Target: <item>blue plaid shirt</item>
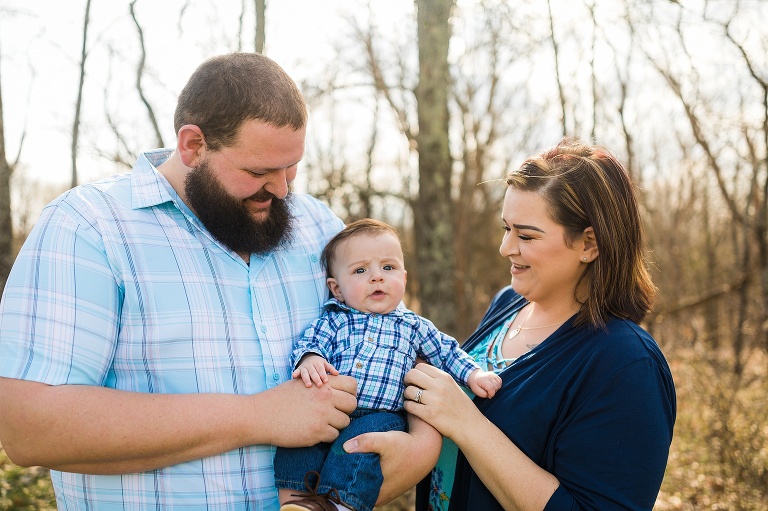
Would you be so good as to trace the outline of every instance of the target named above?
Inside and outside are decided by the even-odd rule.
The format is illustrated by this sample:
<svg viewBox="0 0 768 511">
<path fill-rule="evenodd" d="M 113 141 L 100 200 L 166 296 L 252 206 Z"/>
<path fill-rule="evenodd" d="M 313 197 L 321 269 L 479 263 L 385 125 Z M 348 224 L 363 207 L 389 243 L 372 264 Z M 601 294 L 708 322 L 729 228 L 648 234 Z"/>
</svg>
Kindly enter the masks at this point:
<svg viewBox="0 0 768 511">
<path fill-rule="evenodd" d="M 358 408 L 377 410 L 400 410 L 403 406 L 404 376 L 414 365 L 417 355 L 452 375 L 459 384 L 466 385 L 470 374 L 480 366 L 461 349 L 455 339 L 441 332 L 428 320 L 401 306 L 387 314 L 362 313 L 333 298 L 325 304 L 323 314 L 308 327 L 291 355 L 294 367 L 306 353 L 316 353 L 323 357 L 341 373 L 356 378 L 358 385 Z"/>
<path fill-rule="evenodd" d="M 69 384 L 93 385 L 143 393 L 213 393 L 250 394 L 267 390 L 290 378 L 290 355 L 294 342 L 319 314 L 328 294 L 319 254 L 327 242 L 344 224 L 315 198 L 295 193 L 291 208 L 296 221 L 292 243 L 264 256 L 251 255 L 250 264 L 212 238 L 155 167 L 167 159 L 171 151 L 157 150 L 140 156 L 131 174 L 120 175 L 68 191 L 46 207 L 18 257 L 9 278 L 0 307 L 0 376 L 37 381 L 52 385 Z M 272 467 L 273 446 L 258 445 L 145 473 L 118 475 L 82 475 L 55 471 L 51 473 L 60 509 L 161 509 L 278 510 Z"/>
</svg>

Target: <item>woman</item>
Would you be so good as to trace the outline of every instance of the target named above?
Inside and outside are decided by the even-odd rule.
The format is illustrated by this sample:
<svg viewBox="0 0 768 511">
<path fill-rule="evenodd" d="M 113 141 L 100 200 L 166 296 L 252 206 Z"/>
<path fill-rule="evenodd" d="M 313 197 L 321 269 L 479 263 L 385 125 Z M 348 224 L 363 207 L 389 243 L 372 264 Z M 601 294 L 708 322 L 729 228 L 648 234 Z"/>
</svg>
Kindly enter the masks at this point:
<svg viewBox="0 0 768 511">
<path fill-rule="evenodd" d="M 566 139 L 555 148 L 525 161 L 519 170 L 509 173 L 502 214 L 504 234 L 499 253 L 510 260 L 511 284 L 496 296 L 476 332 L 462 347 L 484 366 L 498 371 L 504 383 L 493 399 L 476 398 L 474 403 L 448 375 L 430 365 L 420 364 L 406 375 L 406 410 L 426 421 L 459 447 L 458 459 L 446 461 L 445 451 L 431 477 L 429 509 L 471 510 L 518 509 L 545 510 L 651 510 L 664 475 L 675 418 L 675 392 L 670 370 L 654 339 L 638 325 L 650 309 L 656 292 L 644 264 L 642 224 L 632 185 L 622 165 L 605 150 Z M 428 509 L 423 498 L 417 509 Z"/>
</svg>

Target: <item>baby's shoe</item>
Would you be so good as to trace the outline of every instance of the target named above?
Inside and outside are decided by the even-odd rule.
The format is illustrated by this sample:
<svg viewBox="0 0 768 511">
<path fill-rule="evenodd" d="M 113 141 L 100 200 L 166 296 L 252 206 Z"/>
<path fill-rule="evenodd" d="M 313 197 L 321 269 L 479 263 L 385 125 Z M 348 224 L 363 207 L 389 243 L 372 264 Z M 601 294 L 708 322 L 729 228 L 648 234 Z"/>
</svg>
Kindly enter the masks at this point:
<svg viewBox="0 0 768 511">
<path fill-rule="evenodd" d="M 336 511 L 340 509 L 356 510 L 351 506 L 342 501 L 337 489 L 333 488 L 327 492 L 320 494 L 317 493 L 320 482 L 320 474 L 315 471 L 308 471 L 304 478 L 304 484 L 308 491 L 303 493 L 291 494 L 291 496 L 298 498 L 287 502 L 280 507 L 280 511 Z M 313 486 L 309 481 L 310 476 L 314 476 L 316 482 Z"/>
</svg>

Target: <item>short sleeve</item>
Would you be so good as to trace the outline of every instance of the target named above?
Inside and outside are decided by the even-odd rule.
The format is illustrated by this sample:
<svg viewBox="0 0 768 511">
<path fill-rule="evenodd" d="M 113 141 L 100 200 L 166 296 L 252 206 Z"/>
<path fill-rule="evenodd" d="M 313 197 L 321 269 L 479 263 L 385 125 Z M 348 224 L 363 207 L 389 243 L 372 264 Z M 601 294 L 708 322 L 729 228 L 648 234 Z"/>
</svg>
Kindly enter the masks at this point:
<svg viewBox="0 0 768 511">
<path fill-rule="evenodd" d="M 46 208 L 18 256 L 8 279 L 0 308 L 0 376 L 37 381 L 49 384 L 86 384 L 99 385 L 104 382 L 113 356 L 117 333 L 121 293 L 96 232 L 87 224 L 80 223 L 68 208 L 59 203 Z"/>
</svg>

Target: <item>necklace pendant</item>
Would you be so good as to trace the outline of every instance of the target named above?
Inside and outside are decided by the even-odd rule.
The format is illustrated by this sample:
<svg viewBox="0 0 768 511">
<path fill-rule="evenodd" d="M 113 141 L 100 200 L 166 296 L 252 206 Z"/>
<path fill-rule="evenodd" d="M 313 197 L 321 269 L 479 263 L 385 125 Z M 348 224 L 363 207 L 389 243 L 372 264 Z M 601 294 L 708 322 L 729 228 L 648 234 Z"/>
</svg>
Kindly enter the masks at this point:
<svg viewBox="0 0 768 511">
<path fill-rule="evenodd" d="M 518 327 L 509 331 L 508 337 L 510 340 L 514 338 L 520 333 L 521 329 L 521 327 Z"/>
</svg>

